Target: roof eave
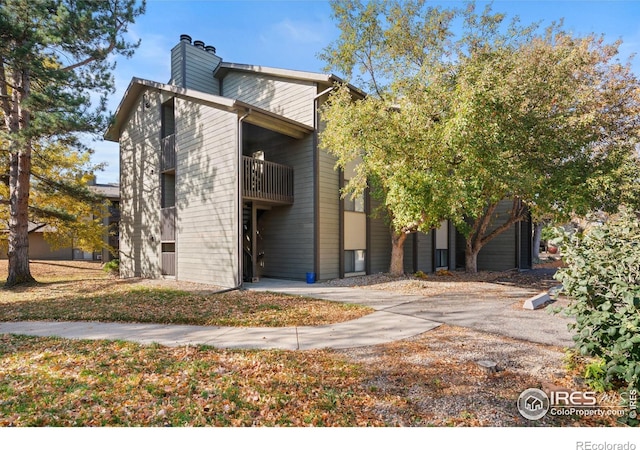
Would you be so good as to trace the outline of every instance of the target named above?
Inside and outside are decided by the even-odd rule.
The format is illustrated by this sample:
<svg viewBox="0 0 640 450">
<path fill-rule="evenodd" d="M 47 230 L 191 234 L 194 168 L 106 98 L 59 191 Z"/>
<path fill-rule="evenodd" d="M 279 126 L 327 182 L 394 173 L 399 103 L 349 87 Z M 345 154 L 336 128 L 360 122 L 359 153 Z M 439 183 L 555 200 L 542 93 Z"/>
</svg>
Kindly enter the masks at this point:
<svg viewBox="0 0 640 450">
<path fill-rule="evenodd" d="M 213 76 L 219 79 L 223 79 L 230 71 L 237 71 L 268 75 L 284 78 L 318 83 L 324 87 L 329 87 L 337 83 L 342 84 L 346 84 L 353 93 L 357 96 L 363 98 L 367 96 L 365 92 L 350 83 L 346 83 L 343 79 L 333 74 L 320 73 L 276 68 L 264 66 L 244 64 L 228 62 L 223 62 L 214 70 Z"/>
<path fill-rule="evenodd" d="M 141 93 L 148 89 L 157 89 L 172 94 L 176 97 L 193 100 L 224 110 L 242 113 L 250 112 L 247 122 L 266 127 L 296 138 L 300 138 L 313 132 L 313 128 L 304 124 L 241 101 L 166 84 L 138 78 L 133 78 L 114 116 L 114 121 L 109 127 L 104 135 L 107 140 L 118 142 L 122 125 Z"/>
</svg>

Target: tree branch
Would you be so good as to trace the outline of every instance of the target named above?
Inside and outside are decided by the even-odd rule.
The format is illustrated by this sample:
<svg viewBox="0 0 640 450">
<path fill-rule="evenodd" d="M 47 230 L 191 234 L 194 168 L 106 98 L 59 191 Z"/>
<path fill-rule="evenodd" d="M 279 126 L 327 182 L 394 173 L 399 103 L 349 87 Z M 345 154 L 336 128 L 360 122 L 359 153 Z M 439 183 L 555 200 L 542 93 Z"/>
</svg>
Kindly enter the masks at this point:
<svg viewBox="0 0 640 450">
<path fill-rule="evenodd" d="M 88 57 L 84 60 L 63 68 L 61 70 L 65 72 L 73 71 L 75 69 L 86 65 L 101 58 L 103 58 L 110 54 L 116 47 L 117 43 L 117 37 L 121 29 L 127 23 L 124 21 L 119 21 L 118 19 L 117 2 L 115 2 L 113 11 L 111 13 L 115 23 L 115 27 L 111 34 L 111 38 L 108 47 L 104 49 L 97 49 L 93 56 Z"/>
<path fill-rule="evenodd" d="M 509 229 L 512 225 L 525 219 L 526 209 L 518 197 L 513 200 L 513 206 L 509 217 L 507 221 L 495 229 L 485 237 L 480 239 L 481 247 L 485 245 L 500 234 L 504 232 Z"/>
<path fill-rule="evenodd" d="M 66 222 L 72 222 L 77 220 L 77 217 L 64 211 L 60 211 L 41 208 L 31 205 L 27 208 L 32 212 L 33 212 L 39 217 L 43 217 L 54 218 L 59 219 Z"/>
<path fill-rule="evenodd" d="M 481 248 L 484 244 L 482 243 L 483 239 L 483 235 L 487 228 L 490 222 L 491 217 L 497 207 L 497 202 L 488 206 L 484 214 L 476 219 L 472 227 L 473 232 L 470 240 L 473 248 Z"/>
<path fill-rule="evenodd" d="M 72 71 L 77 68 L 84 66 L 90 63 L 99 59 L 97 55 L 107 55 L 111 53 L 115 47 L 116 43 L 115 38 L 106 49 L 97 50 L 95 55 L 89 57 L 84 60 L 63 68 L 62 67 L 61 71 L 66 72 Z"/>
</svg>

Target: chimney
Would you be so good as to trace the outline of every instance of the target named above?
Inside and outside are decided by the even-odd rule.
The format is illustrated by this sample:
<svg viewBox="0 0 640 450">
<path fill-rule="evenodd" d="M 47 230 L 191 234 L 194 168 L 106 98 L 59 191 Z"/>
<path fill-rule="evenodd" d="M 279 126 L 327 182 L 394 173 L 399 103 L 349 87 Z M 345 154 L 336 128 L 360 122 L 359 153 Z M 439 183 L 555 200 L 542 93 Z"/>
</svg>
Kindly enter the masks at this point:
<svg viewBox="0 0 640 450">
<path fill-rule="evenodd" d="M 214 46 L 206 45 L 204 41 L 198 40 L 193 41 L 190 35 L 182 34 L 178 43 L 171 51 L 171 83 L 176 86 L 216 95 L 220 95 L 220 82 L 213 77 L 214 72 L 222 61 L 220 57 L 216 55 L 216 50 Z M 206 73 L 211 74 L 207 76 L 202 75 Z"/>
</svg>

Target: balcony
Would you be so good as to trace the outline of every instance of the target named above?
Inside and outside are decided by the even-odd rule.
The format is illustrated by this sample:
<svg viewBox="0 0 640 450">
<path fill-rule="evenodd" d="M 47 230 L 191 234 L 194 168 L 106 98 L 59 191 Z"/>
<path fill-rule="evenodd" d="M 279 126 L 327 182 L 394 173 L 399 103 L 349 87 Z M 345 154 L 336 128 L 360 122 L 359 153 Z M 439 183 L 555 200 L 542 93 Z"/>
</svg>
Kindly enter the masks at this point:
<svg viewBox="0 0 640 450">
<path fill-rule="evenodd" d="M 243 200 L 262 201 L 274 204 L 292 204 L 294 200 L 293 185 L 293 168 L 284 165 L 266 161 L 259 159 L 243 156 Z"/>
<path fill-rule="evenodd" d="M 165 137 L 161 139 L 161 171 L 164 172 L 175 170 L 176 164 L 175 136 L 176 134 L 172 134 Z"/>
</svg>

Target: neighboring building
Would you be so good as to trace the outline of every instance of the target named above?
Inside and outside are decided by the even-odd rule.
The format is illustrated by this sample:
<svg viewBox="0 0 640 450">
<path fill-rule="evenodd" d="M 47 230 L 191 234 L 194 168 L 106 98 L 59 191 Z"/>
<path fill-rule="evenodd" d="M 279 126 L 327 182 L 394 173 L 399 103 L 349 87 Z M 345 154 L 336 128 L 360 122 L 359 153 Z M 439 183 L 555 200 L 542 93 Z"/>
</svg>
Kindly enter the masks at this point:
<svg viewBox="0 0 640 450">
<path fill-rule="evenodd" d="M 105 137 L 120 144 L 121 219 L 120 224 L 120 270 L 123 277 L 152 277 L 173 276 L 177 279 L 232 287 L 264 276 L 304 280 L 309 272 L 321 280 L 357 274 L 388 271 L 390 255 L 390 235 L 384 220 L 368 217 L 374 206 L 368 196 L 351 201 L 341 200 L 339 191 L 353 169 L 334 171 L 335 158 L 318 148 L 319 117 L 317 111 L 338 78 L 331 75 L 224 62 L 211 47 L 184 35 L 171 52 L 171 81 L 165 83 L 133 78 Z M 457 268 L 459 236 L 448 223 L 435 232 L 407 239 L 406 271 L 422 270 L 429 273 L 437 267 Z M 525 262 L 523 245 L 530 247 L 531 233 L 519 225 L 487 246 L 479 256 L 480 269 L 504 269 L 530 266 L 530 258 Z M 354 96 L 365 96 L 354 87 Z"/>
<path fill-rule="evenodd" d="M 104 249 L 100 252 L 88 252 L 70 246 L 56 249 L 52 249 L 44 237 L 44 233 L 56 231 L 52 227 L 46 224 L 29 223 L 29 258 L 35 260 L 71 260 L 100 261 L 107 262 L 117 257 L 119 250 L 119 196 L 119 184 L 98 184 L 94 182 L 88 186 L 90 190 L 109 201 L 109 214 L 104 220 L 104 224 L 109 231 L 104 235 L 105 242 L 114 249 L 113 255 L 109 250 Z M 7 259 L 6 245 L 0 247 L 0 259 Z"/>
<path fill-rule="evenodd" d="M 88 187 L 93 192 L 108 201 L 108 213 L 103 220 L 103 224 L 106 230 L 104 240 L 108 247 L 103 249 L 101 252 L 93 254 L 93 259 L 103 261 L 105 263 L 118 258 L 119 250 L 119 232 L 120 210 L 120 189 L 119 184 L 115 183 L 103 184 L 94 183 Z M 112 252 L 109 248 L 113 249 Z"/>
<path fill-rule="evenodd" d="M 29 254 L 29 259 L 40 260 L 74 260 L 74 249 L 70 247 L 54 249 L 53 250 L 43 235 L 47 233 L 55 230 L 45 224 L 37 224 L 29 221 L 28 230 Z M 5 239 L 0 248 L 0 259 L 7 259 L 7 243 Z M 9 233 L 6 230 L 2 233 L 6 236 Z"/>
</svg>

